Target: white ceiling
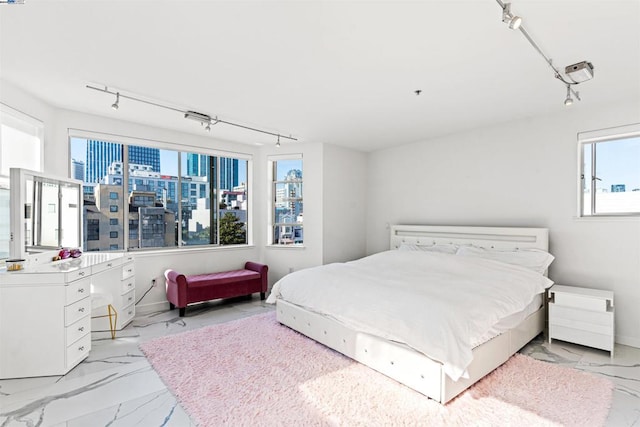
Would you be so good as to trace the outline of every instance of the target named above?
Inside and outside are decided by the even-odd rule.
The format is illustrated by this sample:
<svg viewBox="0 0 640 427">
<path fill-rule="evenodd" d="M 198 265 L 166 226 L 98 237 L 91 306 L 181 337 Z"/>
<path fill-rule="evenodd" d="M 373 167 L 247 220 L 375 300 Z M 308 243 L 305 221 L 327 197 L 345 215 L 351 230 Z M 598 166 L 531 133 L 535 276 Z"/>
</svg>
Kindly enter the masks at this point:
<svg viewBox="0 0 640 427">
<path fill-rule="evenodd" d="M 27 0 L 25 5 L 0 5 L 0 77 L 55 106 L 162 127 L 203 134 L 199 124 L 162 109 L 121 99 L 119 111 L 109 108 L 115 97 L 84 88 L 87 83 L 99 83 L 126 93 L 277 133 L 297 137 L 302 141 L 329 143 L 369 151 L 521 118 L 544 114 L 567 114 L 563 103 L 566 89 L 520 32 L 510 30 L 501 21 L 501 9 L 495 0 L 455 1 L 177 1 L 81 1 Z M 586 108 L 622 101 L 640 101 L 640 1 L 582 0 L 512 0 L 512 11 L 524 18 L 524 26 L 558 68 L 584 60 L 594 63 L 596 78 L 577 87 L 583 99 L 570 108 Z M 211 136 L 250 144 L 275 142 L 275 138 L 219 124 L 212 129 Z"/>
</svg>

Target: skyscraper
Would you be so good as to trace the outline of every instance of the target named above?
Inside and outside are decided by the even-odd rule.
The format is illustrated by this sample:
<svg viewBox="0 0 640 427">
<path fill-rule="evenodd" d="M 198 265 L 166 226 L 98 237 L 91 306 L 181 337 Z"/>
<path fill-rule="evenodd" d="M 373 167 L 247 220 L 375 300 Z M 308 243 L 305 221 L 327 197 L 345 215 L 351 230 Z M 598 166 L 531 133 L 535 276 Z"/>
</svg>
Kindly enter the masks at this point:
<svg viewBox="0 0 640 427">
<path fill-rule="evenodd" d="M 231 190 L 239 184 L 238 175 L 239 177 L 238 169 L 239 163 L 238 159 L 226 158 L 220 158 L 220 181 L 219 188 L 222 189 Z"/>
<path fill-rule="evenodd" d="M 108 169 L 112 162 L 122 162 L 122 154 L 123 148 L 122 144 L 95 140 L 87 140 L 87 146 L 85 176 L 85 182 L 92 183 L 98 183 L 108 174 Z M 129 146 L 129 164 L 149 165 L 154 172 L 160 172 L 160 150 L 156 148 L 137 146 Z"/>
<path fill-rule="evenodd" d="M 78 180 L 83 181 L 85 177 L 85 165 L 84 161 L 77 160 L 72 158 L 71 162 L 72 170 L 72 178 Z"/>
<path fill-rule="evenodd" d="M 209 156 L 193 153 L 187 153 L 187 176 L 209 176 Z"/>
</svg>

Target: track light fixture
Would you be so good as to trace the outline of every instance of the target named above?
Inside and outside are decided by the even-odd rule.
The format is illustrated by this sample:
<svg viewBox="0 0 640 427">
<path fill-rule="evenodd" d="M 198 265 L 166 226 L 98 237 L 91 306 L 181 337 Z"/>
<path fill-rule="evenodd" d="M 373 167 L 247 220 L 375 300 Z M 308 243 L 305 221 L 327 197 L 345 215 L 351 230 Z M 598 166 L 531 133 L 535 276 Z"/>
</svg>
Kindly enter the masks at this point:
<svg viewBox="0 0 640 427">
<path fill-rule="evenodd" d="M 571 88 L 569 84 L 567 84 L 567 94 L 564 103 L 565 106 L 569 106 L 573 104 L 573 100 L 571 97 Z"/>
<path fill-rule="evenodd" d="M 278 135 L 277 140 L 276 147 L 278 147 L 278 149 L 281 145 L 280 140 L 280 135 Z"/>
<path fill-rule="evenodd" d="M 510 29 L 517 30 L 521 26 L 522 22 L 522 18 L 518 16 L 513 15 L 510 10 L 511 3 L 504 3 L 503 6 L 502 22 L 507 23 Z"/>
<path fill-rule="evenodd" d="M 119 103 L 120 95 L 118 91 L 116 94 L 116 100 L 111 106 L 112 109 L 117 110 L 118 110 L 119 106 Z"/>
<path fill-rule="evenodd" d="M 552 61 L 542 50 L 529 34 L 522 24 L 522 18 L 518 16 L 513 15 L 510 8 L 512 3 L 503 3 L 502 0 L 495 0 L 502 9 L 502 21 L 508 24 L 511 29 L 519 29 L 526 39 L 545 60 L 554 72 L 554 77 L 561 81 L 566 85 L 567 91 L 567 95 L 564 102 L 565 107 L 573 104 L 572 94 L 579 101 L 581 100 L 579 93 L 572 88 L 572 86 L 592 79 L 594 75 L 594 67 L 590 62 L 584 61 L 565 67 L 564 72 L 567 78 L 563 77 L 560 71 L 554 66 Z"/>
<path fill-rule="evenodd" d="M 293 141 L 298 141 L 298 139 L 290 135 L 286 136 L 276 133 L 240 124 L 225 120 L 222 120 L 217 117 L 213 118 L 209 115 L 191 110 L 185 110 L 146 99 L 136 96 L 122 93 L 122 91 L 117 91 L 111 90 L 106 86 L 87 84 L 85 88 L 117 96 L 116 101 L 110 106 L 116 110 L 119 108 L 119 99 L 123 98 L 170 110 L 181 113 L 185 118 L 197 121 L 202 125 L 207 132 L 210 132 L 212 126 L 221 123 L 248 130 L 278 137 L 278 143 L 281 137 Z"/>
</svg>

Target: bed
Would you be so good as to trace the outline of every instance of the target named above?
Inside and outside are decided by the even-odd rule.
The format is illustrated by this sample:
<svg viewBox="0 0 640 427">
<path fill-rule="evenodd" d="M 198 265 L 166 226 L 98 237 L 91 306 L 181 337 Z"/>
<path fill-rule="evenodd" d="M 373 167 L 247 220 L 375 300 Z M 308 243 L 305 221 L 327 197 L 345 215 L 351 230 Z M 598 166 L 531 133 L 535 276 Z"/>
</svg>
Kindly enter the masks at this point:
<svg viewBox="0 0 640 427">
<path fill-rule="evenodd" d="M 293 298 L 287 299 L 278 287 L 280 282 L 274 286 L 270 300 L 276 303 L 276 315 L 279 322 L 351 358 L 372 368 L 441 403 L 446 403 L 501 364 L 537 335 L 543 331 L 545 322 L 544 288 L 553 283 L 535 272 L 535 281 L 540 276 L 540 285 L 536 284 L 531 291 L 538 296 L 512 316 L 507 329 L 496 331 L 468 349 L 469 354 L 464 363 L 464 372 L 451 368 L 457 364 L 447 362 L 449 356 L 443 356 L 408 339 L 401 339 L 381 333 L 376 328 L 344 320 L 343 316 L 299 302 Z M 512 251 L 548 251 L 548 230 L 541 228 L 432 226 L 413 225 L 395 225 L 390 228 L 390 251 L 372 256 L 367 263 L 384 263 L 389 259 L 406 259 L 398 252 L 413 247 L 443 247 L 446 253 L 447 247 L 466 248 L 473 250 Z M 429 263 L 446 264 L 453 255 L 428 254 Z M 407 327 L 413 332 L 438 331 L 443 329 L 424 324 L 424 328 Z M 340 264 L 332 264 L 318 269 L 337 269 L 336 275 L 343 275 Z M 365 303 L 361 297 L 347 303 L 356 308 Z M 487 263 L 464 257 L 468 263 Z M 336 311 L 345 310 L 337 304 Z M 409 257 L 421 257 L 424 255 L 413 254 Z M 502 288 L 507 294 L 510 289 Z M 291 274 L 291 279 L 298 277 Z M 360 281 L 366 282 L 366 277 Z"/>
</svg>

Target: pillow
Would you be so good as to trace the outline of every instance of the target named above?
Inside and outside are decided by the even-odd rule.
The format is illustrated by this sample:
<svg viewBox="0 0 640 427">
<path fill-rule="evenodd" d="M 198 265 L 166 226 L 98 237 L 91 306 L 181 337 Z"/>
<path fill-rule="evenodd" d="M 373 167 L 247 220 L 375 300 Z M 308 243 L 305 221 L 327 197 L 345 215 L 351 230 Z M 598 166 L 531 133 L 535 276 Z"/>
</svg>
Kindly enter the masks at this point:
<svg viewBox="0 0 640 427">
<path fill-rule="evenodd" d="M 545 251 L 537 249 L 520 249 L 510 250 L 488 249 L 477 247 L 466 246 L 458 248 L 457 255 L 469 256 L 473 256 L 521 266 L 530 269 L 543 275 L 554 259 L 554 256 Z"/>
<path fill-rule="evenodd" d="M 419 251 L 436 252 L 450 254 L 456 254 L 459 246 L 452 244 L 444 244 L 422 245 L 408 244 L 402 243 L 398 249 L 402 251 Z"/>
</svg>

